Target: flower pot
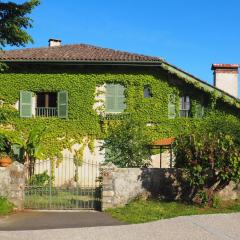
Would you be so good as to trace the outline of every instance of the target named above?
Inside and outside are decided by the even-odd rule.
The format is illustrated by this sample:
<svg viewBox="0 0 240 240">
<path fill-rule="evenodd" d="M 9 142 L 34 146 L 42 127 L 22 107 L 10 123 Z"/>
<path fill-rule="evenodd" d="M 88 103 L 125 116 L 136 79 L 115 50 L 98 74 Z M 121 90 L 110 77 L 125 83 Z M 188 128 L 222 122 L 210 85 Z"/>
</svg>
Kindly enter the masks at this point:
<svg viewBox="0 0 240 240">
<path fill-rule="evenodd" d="M 0 165 L 1 167 L 5 167 L 9 166 L 12 162 L 12 159 L 8 156 L 3 156 L 1 157 L 0 158 Z"/>
</svg>

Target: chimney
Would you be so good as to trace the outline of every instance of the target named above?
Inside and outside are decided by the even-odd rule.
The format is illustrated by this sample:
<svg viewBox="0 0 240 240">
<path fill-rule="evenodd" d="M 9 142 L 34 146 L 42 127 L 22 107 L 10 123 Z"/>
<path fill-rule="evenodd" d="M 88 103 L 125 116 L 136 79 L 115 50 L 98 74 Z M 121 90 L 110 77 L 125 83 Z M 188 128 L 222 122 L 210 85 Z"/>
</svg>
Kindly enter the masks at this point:
<svg viewBox="0 0 240 240">
<path fill-rule="evenodd" d="M 49 39 L 48 43 L 49 41 L 49 47 L 61 46 L 61 40 L 53 39 Z"/>
<path fill-rule="evenodd" d="M 238 96 L 238 69 L 239 65 L 237 64 L 213 64 L 212 67 L 213 72 L 214 76 L 214 86 L 237 98 Z"/>
</svg>

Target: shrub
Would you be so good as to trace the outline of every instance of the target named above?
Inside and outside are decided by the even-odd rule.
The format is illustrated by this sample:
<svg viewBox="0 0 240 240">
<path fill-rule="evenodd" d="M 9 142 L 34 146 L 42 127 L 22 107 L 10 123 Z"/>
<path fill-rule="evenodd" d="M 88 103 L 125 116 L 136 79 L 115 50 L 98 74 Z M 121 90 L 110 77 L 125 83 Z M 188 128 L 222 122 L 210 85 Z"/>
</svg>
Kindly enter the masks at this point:
<svg viewBox="0 0 240 240">
<path fill-rule="evenodd" d="M 50 181 L 50 177 L 47 173 L 47 171 L 45 171 L 42 173 L 33 175 L 28 181 L 28 184 L 32 186 L 39 187 L 44 187 L 49 185 Z"/>
<path fill-rule="evenodd" d="M 13 211 L 13 209 L 14 205 L 7 200 L 7 198 L 0 196 L 0 215 L 4 215 L 9 213 Z"/>
<path fill-rule="evenodd" d="M 110 127 L 109 132 L 110 132 L 104 143 L 103 148 L 105 148 L 105 152 L 106 162 L 110 162 L 114 163 L 117 167 L 141 167 L 149 165 L 150 161 L 149 160 L 150 153 L 149 144 L 150 140 L 145 130 L 145 124 L 139 121 L 136 121 L 132 118 L 128 120 L 112 127 Z"/>
<path fill-rule="evenodd" d="M 177 138 L 174 146 L 174 150 L 176 158 L 176 167 L 184 168 L 186 173 L 187 181 L 192 190 L 191 195 L 192 200 L 202 204 L 206 202 L 212 204 L 214 195 L 231 181 L 238 182 L 240 178 L 240 146 L 235 137 L 217 132 L 218 133 L 199 133 L 197 132 L 191 135 L 182 135 Z"/>
<path fill-rule="evenodd" d="M 184 168 L 187 177 L 187 181 L 192 191 L 190 196 L 192 200 L 201 204 L 207 203 L 210 204 L 214 204 L 214 198 L 216 197 L 216 193 L 231 181 L 238 182 L 240 178 L 240 122 L 238 118 L 218 111 L 209 113 L 207 115 L 196 127 L 192 132 L 192 134 L 185 134 L 177 137 L 174 148 L 176 159 L 176 167 Z"/>
</svg>

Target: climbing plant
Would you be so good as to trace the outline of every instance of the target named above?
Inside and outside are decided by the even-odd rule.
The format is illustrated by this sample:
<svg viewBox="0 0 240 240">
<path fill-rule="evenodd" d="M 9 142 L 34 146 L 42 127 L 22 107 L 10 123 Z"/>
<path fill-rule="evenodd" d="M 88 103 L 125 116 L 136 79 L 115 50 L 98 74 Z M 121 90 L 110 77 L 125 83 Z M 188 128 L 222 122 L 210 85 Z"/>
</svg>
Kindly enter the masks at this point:
<svg viewBox="0 0 240 240">
<path fill-rule="evenodd" d="M 41 139 L 41 147 L 44 153 L 41 158 L 51 157 L 52 158 L 61 156 L 61 152 L 63 148 L 71 149 L 71 146 L 76 143 L 84 143 L 84 139 L 90 139 L 88 145 L 92 150 L 94 146 L 94 139 L 103 139 L 109 134 L 109 126 L 116 123 L 116 119 L 99 118 L 97 111 L 93 109 L 96 99 L 96 87 L 106 83 L 119 83 L 125 87 L 126 105 L 126 111 L 134 115 L 136 119 L 139 119 L 149 125 L 146 130 L 149 136 L 152 140 L 163 137 L 167 137 L 176 136 L 184 132 L 189 132 L 197 126 L 202 120 L 201 118 L 196 118 L 193 112 L 190 118 L 182 118 L 178 117 L 178 112 L 179 106 L 176 106 L 176 119 L 168 119 L 168 103 L 170 94 L 176 94 L 176 103 L 178 103 L 180 94 L 185 93 L 189 94 L 192 100 L 192 112 L 194 109 L 194 105 L 199 101 L 198 97 L 201 93 L 205 95 L 207 100 L 204 104 L 205 105 L 204 114 L 208 114 L 218 108 L 219 114 L 228 109 L 228 114 L 237 119 L 237 114 L 234 106 L 226 105 L 225 109 L 221 109 L 221 105 L 224 101 L 214 97 L 214 94 L 207 93 L 187 83 L 183 84 L 179 87 L 179 80 L 169 83 L 168 76 L 165 71 L 160 69 L 156 70 L 151 69 L 133 70 L 127 68 L 115 70 L 103 69 L 86 69 L 58 68 L 57 66 L 50 68 L 37 65 L 19 68 L 18 66 L 10 67 L 8 71 L 0 74 L 0 100 L 4 102 L 0 109 L 0 123 L 6 127 L 11 126 L 17 134 L 26 138 L 30 130 L 37 126 L 43 128 Z M 56 117 L 46 118 L 42 117 L 26 118 L 20 118 L 18 110 L 15 107 L 18 103 L 21 90 L 35 92 L 56 92 L 64 90 L 68 92 L 69 99 L 68 106 L 68 119 L 60 119 Z M 151 97 L 144 99 L 144 86 L 149 86 L 151 90 Z M 81 147 L 78 154 L 79 165 L 81 161 Z"/>
</svg>

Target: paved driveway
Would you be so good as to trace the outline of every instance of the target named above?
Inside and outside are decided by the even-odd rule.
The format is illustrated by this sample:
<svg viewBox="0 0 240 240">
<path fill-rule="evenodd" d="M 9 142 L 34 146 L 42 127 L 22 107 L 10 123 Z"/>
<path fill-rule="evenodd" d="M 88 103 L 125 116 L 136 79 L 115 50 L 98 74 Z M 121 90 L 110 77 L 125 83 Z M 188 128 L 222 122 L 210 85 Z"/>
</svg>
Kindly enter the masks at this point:
<svg viewBox="0 0 240 240">
<path fill-rule="evenodd" d="M 143 224 L 112 226 L 89 227 L 83 228 L 60 229 L 25 231 L 4 231 L 0 232 L 0 240 L 28 240 L 32 239 L 37 240 L 44 240 L 48 239 L 55 240 L 66 240 L 64 239 L 78 240 L 82 239 L 87 240 L 137 240 L 141 239 L 148 240 L 216 240 L 240 240 L 240 214 L 220 214 L 216 215 L 208 215 L 184 217 L 180 217 Z"/>
<path fill-rule="evenodd" d="M 118 225 L 125 224 L 111 217 L 111 216 L 102 212 L 90 211 L 83 211 L 27 211 L 14 214 L 10 215 L 6 217 L 0 218 L 0 231 L 4 231 L 31 230 L 53 229 L 70 228 L 77 228 L 99 226 L 107 226 Z"/>
</svg>

